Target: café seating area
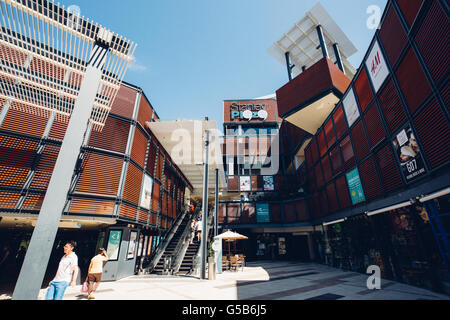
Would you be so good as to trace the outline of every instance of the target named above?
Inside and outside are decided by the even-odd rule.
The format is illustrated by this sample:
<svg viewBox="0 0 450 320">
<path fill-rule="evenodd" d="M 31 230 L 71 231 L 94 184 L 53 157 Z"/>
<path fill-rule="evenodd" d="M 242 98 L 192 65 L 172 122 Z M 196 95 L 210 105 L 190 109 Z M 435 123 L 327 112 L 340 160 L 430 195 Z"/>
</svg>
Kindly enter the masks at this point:
<svg viewBox="0 0 450 320">
<path fill-rule="evenodd" d="M 239 271 L 239 270 L 243 271 L 245 266 L 245 256 L 242 254 L 235 254 L 237 255 L 229 256 L 223 256 L 222 259 L 222 266 L 223 270 L 227 271 Z"/>
</svg>

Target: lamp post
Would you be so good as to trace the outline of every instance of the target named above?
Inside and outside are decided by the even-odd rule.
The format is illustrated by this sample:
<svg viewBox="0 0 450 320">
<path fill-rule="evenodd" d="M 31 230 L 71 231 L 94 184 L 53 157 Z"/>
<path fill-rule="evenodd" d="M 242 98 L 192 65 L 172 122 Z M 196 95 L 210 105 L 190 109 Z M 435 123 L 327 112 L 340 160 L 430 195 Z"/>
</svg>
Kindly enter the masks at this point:
<svg viewBox="0 0 450 320">
<path fill-rule="evenodd" d="M 205 161 L 204 166 L 203 189 L 202 217 L 202 232 L 200 250 L 201 264 L 201 268 L 200 277 L 202 280 L 206 279 L 206 270 L 207 248 L 207 240 L 208 232 L 207 227 L 208 227 L 207 223 L 208 213 L 208 178 L 209 146 L 209 133 L 208 129 L 205 132 L 205 155 L 204 157 Z"/>
</svg>

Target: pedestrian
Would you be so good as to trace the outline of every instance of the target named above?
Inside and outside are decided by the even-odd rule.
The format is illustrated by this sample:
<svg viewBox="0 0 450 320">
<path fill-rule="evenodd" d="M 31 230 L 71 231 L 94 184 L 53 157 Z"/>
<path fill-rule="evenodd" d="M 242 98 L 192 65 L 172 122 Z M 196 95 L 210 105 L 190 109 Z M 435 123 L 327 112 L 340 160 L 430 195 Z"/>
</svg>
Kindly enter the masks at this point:
<svg viewBox="0 0 450 320">
<path fill-rule="evenodd" d="M 75 287 L 78 273 L 78 259 L 77 255 L 73 251 L 76 246 L 76 242 L 70 241 L 65 244 L 64 249 L 65 255 L 61 258 L 56 275 L 52 281 L 50 281 L 48 290 L 46 296 L 45 300 L 62 300 L 65 292 L 68 286 Z"/>
<path fill-rule="evenodd" d="M 190 244 L 194 244 L 195 233 L 197 232 L 197 222 L 194 218 L 191 222 L 191 237 L 189 243 Z"/>
<path fill-rule="evenodd" d="M 100 283 L 103 271 L 103 263 L 109 260 L 105 248 L 100 248 L 97 255 L 92 258 L 89 266 L 87 279 L 88 287 L 88 299 L 95 299 L 92 293 L 96 291 Z"/>
<path fill-rule="evenodd" d="M 200 216 L 198 221 L 197 222 L 197 238 L 198 242 L 201 242 L 202 226 L 202 216 Z"/>
</svg>

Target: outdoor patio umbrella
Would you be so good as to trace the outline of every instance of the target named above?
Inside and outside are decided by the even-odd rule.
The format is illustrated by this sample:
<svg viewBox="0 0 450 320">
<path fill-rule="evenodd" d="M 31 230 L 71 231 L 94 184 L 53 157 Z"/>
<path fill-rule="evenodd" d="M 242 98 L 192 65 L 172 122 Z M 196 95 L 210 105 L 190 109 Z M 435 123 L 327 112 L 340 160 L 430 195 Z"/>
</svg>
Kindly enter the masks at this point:
<svg viewBox="0 0 450 320">
<path fill-rule="evenodd" d="M 217 236 L 216 238 L 226 240 L 228 241 L 228 247 L 229 251 L 228 256 L 229 258 L 231 251 L 230 246 L 230 242 L 236 240 L 244 240 L 248 239 L 248 237 L 232 231 L 231 230 L 227 230 L 227 231 Z"/>
</svg>

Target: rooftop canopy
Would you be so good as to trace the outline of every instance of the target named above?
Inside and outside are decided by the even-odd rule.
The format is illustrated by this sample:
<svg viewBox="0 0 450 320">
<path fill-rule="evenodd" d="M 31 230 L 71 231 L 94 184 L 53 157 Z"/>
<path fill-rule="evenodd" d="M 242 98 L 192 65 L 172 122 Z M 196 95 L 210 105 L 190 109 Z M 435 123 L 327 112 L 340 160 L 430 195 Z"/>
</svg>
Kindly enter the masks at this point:
<svg viewBox="0 0 450 320">
<path fill-rule="evenodd" d="M 269 53 L 283 65 L 287 65 L 286 54 L 289 52 L 290 63 L 295 66 L 292 69 L 293 76 L 297 76 L 324 57 L 322 51 L 320 50 L 321 46 L 317 28 L 321 26 L 325 43 L 328 51 L 328 56 L 333 62 L 337 63 L 337 57 L 335 51 L 334 44 L 338 45 L 341 58 L 345 73 L 348 77 L 352 78 L 356 72 L 353 66 L 346 60 L 358 51 L 353 44 L 320 3 L 318 3 L 298 22 L 276 42 L 268 49 Z"/>
</svg>

